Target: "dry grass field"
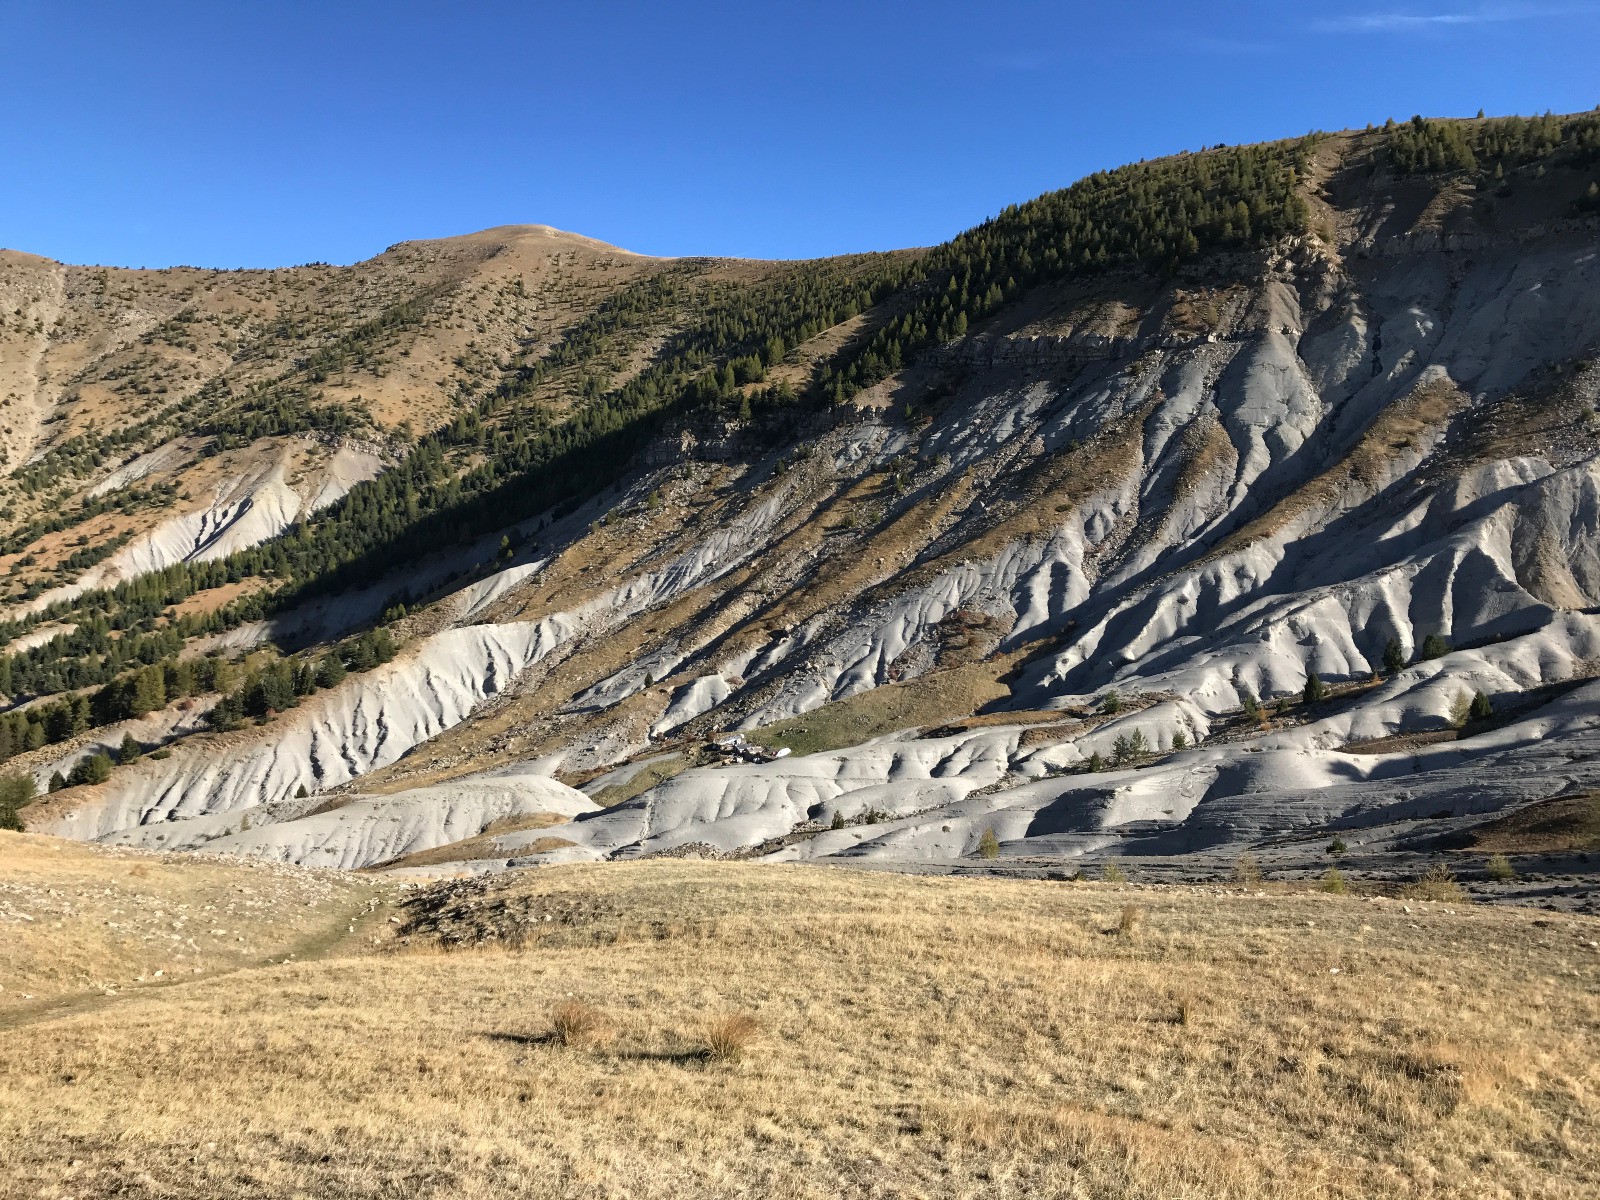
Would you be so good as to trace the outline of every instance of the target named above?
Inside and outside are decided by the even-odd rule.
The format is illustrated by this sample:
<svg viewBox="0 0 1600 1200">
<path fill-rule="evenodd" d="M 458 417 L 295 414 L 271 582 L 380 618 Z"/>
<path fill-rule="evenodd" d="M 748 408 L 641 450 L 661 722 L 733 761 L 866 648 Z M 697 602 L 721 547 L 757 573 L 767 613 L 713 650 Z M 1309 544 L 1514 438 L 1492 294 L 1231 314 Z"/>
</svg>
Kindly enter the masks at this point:
<svg viewBox="0 0 1600 1200">
<path fill-rule="evenodd" d="M 917 877 L 813 867 L 655 861 L 551 868 L 407 891 L 324 872 L 313 877 L 360 896 L 371 921 L 293 960 L 84 1000 L 71 1010 L 11 1020 L 0 1042 L 0 1193 L 7 1197 L 689 1197 L 1591 1197 L 1600 1188 L 1600 923 L 1580 917 L 1303 893 Z M 129 887 L 127 858 L 106 856 L 105 889 Z M 0 841 L 0 881 L 14 879 L 18 837 Z M 253 869 L 191 859 L 172 868 L 254 875 Z M 74 847 L 68 856 L 85 873 L 99 852 Z"/>
</svg>

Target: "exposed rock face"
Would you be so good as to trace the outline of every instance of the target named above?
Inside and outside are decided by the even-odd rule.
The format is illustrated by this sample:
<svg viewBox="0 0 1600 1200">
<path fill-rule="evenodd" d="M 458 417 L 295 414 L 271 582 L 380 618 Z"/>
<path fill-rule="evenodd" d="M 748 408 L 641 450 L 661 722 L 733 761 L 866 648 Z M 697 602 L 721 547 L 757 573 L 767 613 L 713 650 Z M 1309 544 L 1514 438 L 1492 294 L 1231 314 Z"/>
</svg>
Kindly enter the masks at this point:
<svg viewBox="0 0 1600 1200">
<path fill-rule="evenodd" d="M 79 836 L 360 867 L 481 834 L 491 820 L 542 810 L 574 817 L 557 849 L 538 850 L 530 833 L 499 836 L 481 865 L 691 851 L 936 862 L 971 854 L 991 827 L 1008 855 L 1220 851 L 1271 836 L 1327 829 L 1395 828 L 1447 806 L 1458 818 L 1600 782 L 1588 765 L 1600 730 L 1600 615 L 1600 477 L 1591 357 L 1600 331 L 1600 232 L 1572 221 L 1516 236 L 1375 235 L 1376 221 L 1354 212 L 1338 246 L 1300 239 L 1226 270 L 1204 327 L 1177 315 L 1188 280 L 1128 283 L 1115 320 L 1081 320 L 1070 295 L 944 348 L 849 409 L 800 430 L 674 430 L 650 454 L 602 530 L 600 504 L 547 524 L 539 558 L 478 581 L 437 606 L 443 618 L 393 663 L 211 750 L 187 749 L 44 809 L 34 827 Z M 835 747 L 760 765 L 690 766 L 600 812 L 545 776 L 560 770 L 584 779 L 634 758 L 678 759 L 713 731 L 762 729 L 795 717 L 814 720 Z M 1454 740 L 1382 753 L 1350 744 L 1448 730 L 1464 695 L 1481 691 L 1516 720 Z M 1241 705 L 1299 698 L 1311 672 L 1340 690 L 1333 700 L 1245 722 Z M 1004 698 L 974 722 L 974 702 L 951 690 L 985 663 Z M 1390 640 L 1410 659 L 1430 633 L 1460 648 L 1377 679 Z M 1159 755 L 1102 775 L 1082 773 L 1092 754 L 1109 760 L 1136 734 Z M 1120 713 L 1093 712 L 1110 689 L 1129 702 Z M 340 807 L 312 814 L 317 794 L 336 788 Z M 925 425 L 899 419 L 908 403 L 931 415 Z M 515 788 L 484 769 L 518 771 Z"/>
</svg>

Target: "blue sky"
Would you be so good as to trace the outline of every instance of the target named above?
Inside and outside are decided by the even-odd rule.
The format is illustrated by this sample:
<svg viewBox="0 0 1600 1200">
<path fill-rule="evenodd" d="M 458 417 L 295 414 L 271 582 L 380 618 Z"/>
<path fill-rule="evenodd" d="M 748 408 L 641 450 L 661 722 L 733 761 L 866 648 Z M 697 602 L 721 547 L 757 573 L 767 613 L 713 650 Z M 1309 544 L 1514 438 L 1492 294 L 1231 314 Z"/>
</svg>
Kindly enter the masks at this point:
<svg viewBox="0 0 1600 1200">
<path fill-rule="evenodd" d="M 357 2 L 0 0 L 0 244 L 74 262 L 136 265 L 261 266 L 362 259 L 401 239 L 444 236 L 510 222 L 550 223 L 648 253 L 795 257 L 935 243 L 999 210 L 1099 168 L 1217 142 L 1239 143 L 1408 116 L 1581 110 L 1600 104 L 1600 3 L 1297 4 L 1245 2 L 980 3 L 622 3 Z"/>
</svg>

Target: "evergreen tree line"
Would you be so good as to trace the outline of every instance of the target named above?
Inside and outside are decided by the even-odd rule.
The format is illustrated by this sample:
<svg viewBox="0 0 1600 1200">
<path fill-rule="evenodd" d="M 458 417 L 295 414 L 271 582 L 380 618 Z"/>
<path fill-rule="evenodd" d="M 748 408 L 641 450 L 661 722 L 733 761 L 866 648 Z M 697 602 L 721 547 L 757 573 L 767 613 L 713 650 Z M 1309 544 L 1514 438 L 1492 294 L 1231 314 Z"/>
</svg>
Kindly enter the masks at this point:
<svg viewBox="0 0 1600 1200">
<path fill-rule="evenodd" d="M 78 694 L 0 715 L 0 763 L 20 753 L 65 741 L 89 729 L 144 715 L 180 698 L 205 694 L 232 686 L 237 674 L 236 666 L 224 659 L 205 657 L 153 664 L 126 674 L 94 692 Z"/>
<path fill-rule="evenodd" d="M 1418 115 L 1403 123 L 1388 122 L 1385 127 L 1384 153 L 1391 170 L 1398 175 L 1428 174 L 1457 171 L 1479 172 L 1499 178 L 1507 171 L 1534 164 L 1583 167 L 1600 161 L 1600 114 L 1588 113 L 1567 117 L 1548 115 L 1529 118 L 1513 117 L 1468 121 L 1425 119 Z"/>
<path fill-rule="evenodd" d="M 351 671 L 366 671 L 392 660 L 398 648 L 388 629 L 377 628 L 332 648 L 314 661 L 310 657 L 283 658 L 251 671 L 210 710 L 207 720 L 215 730 L 230 730 L 239 727 L 247 718 L 264 719 L 275 713 L 297 707 L 301 699 L 321 689 L 333 688 L 343 681 Z"/>
<path fill-rule="evenodd" d="M 1297 183 L 1318 138 L 1314 136 L 1262 146 L 1219 149 L 1095 173 L 1070 187 L 1013 207 L 934 251 L 918 267 L 913 283 L 916 302 L 866 342 L 823 370 L 818 382 L 827 399 L 838 404 L 896 371 L 917 352 L 956 337 L 1036 285 L 1071 276 L 1137 267 L 1166 272 L 1205 250 L 1256 247 L 1307 228 L 1308 210 Z"/>
<path fill-rule="evenodd" d="M 50 533 L 57 532 L 105 513 L 114 511 L 130 514 L 145 505 L 168 502 L 177 492 L 175 484 L 165 483 L 146 489 L 132 488 L 85 499 L 69 513 L 38 517 L 23 527 L 0 539 L 0 554 L 15 554 Z"/>
<path fill-rule="evenodd" d="M 337 685 L 351 672 L 367 671 L 394 658 L 398 645 L 388 629 L 378 628 L 336 645 L 314 661 L 308 657 L 284 658 L 248 671 L 222 657 L 174 658 L 130 671 L 100 689 L 0 715 L 0 762 L 49 744 L 57 744 L 89 730 L 153 712 L 180 698 L 222 692 L 222 697 L 207 716 L 210 724 L 217 730 L 235 729 L 247 718 L 263 718 L 298 705 L 300 698 Z M 104 758 L 107 774 L 112 761 L 106 755 L 92 755 L 80 760 L 63 779 L 62 786 L 105 781 L 91 758 Z M 141 754 L 143 749 L 128 734 L 115 762 L 126 763 Z M 3 808 L 4 780 L 0 778 L 0 804 Z M 80 767 L 95 777 L 78 777 Z"/>
<path fill-rule="evenodd" d="M 0 695 L 34 697 L 83 688 L 107 682 L 135 664 L 151 665 L 178 654 L 188 637 L 200 631 L 198 621 L 178 621 L 164 627 L 141 629 L 113 637 L 113 623 L 101 612 L 87 615 L 76 629 L 26 651 L 0 656 Z"/>
</svg>

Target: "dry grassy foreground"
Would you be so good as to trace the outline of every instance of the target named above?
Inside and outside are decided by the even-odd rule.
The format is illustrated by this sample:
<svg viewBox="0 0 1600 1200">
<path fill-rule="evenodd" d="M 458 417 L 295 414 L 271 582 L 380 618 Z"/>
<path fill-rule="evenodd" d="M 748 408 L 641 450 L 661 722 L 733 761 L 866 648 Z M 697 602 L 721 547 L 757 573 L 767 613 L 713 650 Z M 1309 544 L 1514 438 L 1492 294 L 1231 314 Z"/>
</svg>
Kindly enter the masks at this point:
<svg viewBox="0 0 1600 1200">
<path fill-rule="evenodd" d="M 426 893 L 404 911 L 409 940 L 377 953 L 280 964 L 102 1000 L 98 1008 L 12 1026 L 0 1042 L 0 1194 L 57 1197 L 945 1196 L 1088 1197 L 1593 1196 L 1600 1192 L 1600 924 L 1583 918 L 1334 897 L 899 876 L 836 869 L 660 862 L 546 869 Z M 707 1058 L 717 1018 L 752 1013 L 760 1030 L 741 1056 Z"/>
</svg>

